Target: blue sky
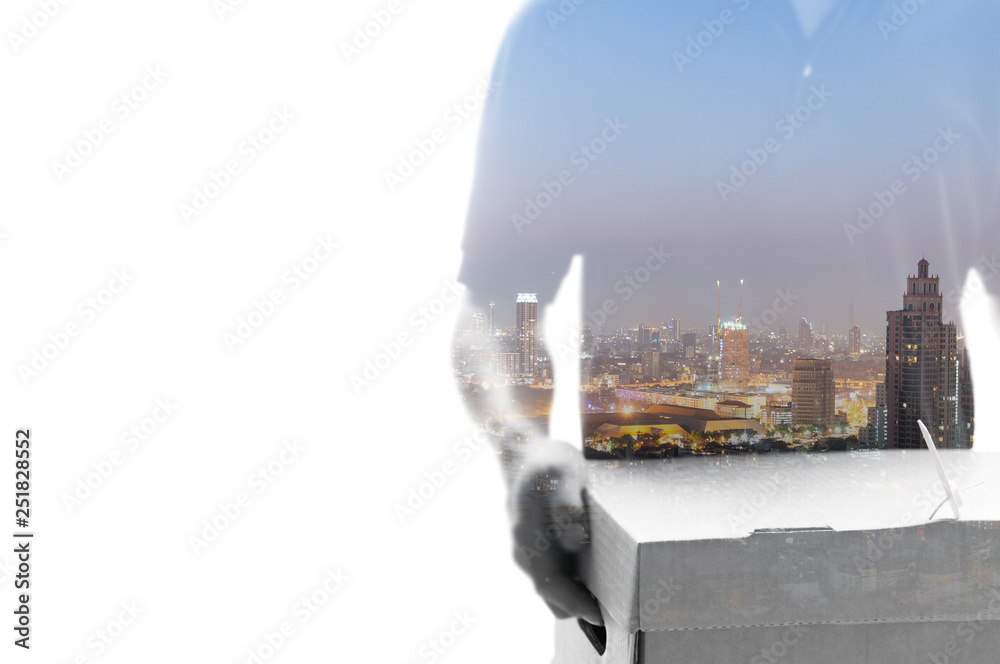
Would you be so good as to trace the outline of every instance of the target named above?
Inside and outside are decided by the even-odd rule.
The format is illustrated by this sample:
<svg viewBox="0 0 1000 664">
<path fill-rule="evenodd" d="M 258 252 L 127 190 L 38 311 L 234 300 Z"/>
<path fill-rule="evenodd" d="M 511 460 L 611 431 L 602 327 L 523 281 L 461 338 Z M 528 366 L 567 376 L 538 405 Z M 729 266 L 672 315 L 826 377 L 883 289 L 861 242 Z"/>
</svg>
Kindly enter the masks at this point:
<svg viewBox="0 0 1000 664">
<path fill-rule="evenodd" d="M 720 279 L 736 294 L 740 277 L 746 279 L 745 313 L 765 310 L 779 289 L 790 288 L 801 297 L 780 323 L 792 325 L 801 315 L 836 332 L 846 330 L 848 303 L 855 302 L 857 322 L 870 331 L 884 327 L 884 311 L 900 306 L 905 278 L 925 255 L 943 279 L 945 291 L 960 284 L 966 271 L 996 249 L 998 111 L 996 5 L 991 2 L 927 2 L 902 21 L 889 3 L 833 0 L 827 12 L 808 37 L 789 0 L 691 3 L 589 0 L 565 17 L 556 2 L 532 3 L 515 23 L 498 57 L 494 77 L 500 84 L 485 110 L 464 250 L 463 282 L 499 303 L 525 289 L 551 294 L 570 254 L 583 253 L 589 272 L 587 310 L 613 298 L 621 311 L 619 322 L 659 322 L 679 315 L 687 326 L 709 325 L 715 318 L 715 280 Z M 638 269 L 649 248 L 664 244 L 673 258 L 626 301 L 613 284 Z M 859 208 L 879 212 L 881 203 L 889 203 L 867 228 L 859 227 Z M 522 225 L 531 202 L 548 203 L 536 218 Z M 609 141 L 608 122 L 623 128 Z M 723 307 L 735 313 L 737 294 Z"/>
</svg>

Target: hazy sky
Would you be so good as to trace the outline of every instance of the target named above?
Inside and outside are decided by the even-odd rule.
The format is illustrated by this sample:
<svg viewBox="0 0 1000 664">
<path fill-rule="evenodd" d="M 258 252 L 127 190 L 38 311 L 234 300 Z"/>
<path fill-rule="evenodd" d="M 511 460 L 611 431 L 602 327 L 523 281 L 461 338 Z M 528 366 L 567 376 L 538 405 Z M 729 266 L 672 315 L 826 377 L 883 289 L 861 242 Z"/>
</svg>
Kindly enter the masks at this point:
<svg viewBox="0 0 1000 664">
<path fill-rule="evenodd" d="M 618 313 L 611 323 L 659 322 L 678 315 L 684 326 L 707 326 L 716 319 L 716 279 L 723 281 L 723 318 L 737 312 L 740 278 L 745 279 L 744 316 L 761 315 L 783 290 L 797 298 L 777 323 L 794 326 L 801 315 L 840 332 L 846 330 L 848 304 L 855 302 L 856 321 L 868 331 L 884 329 L 884 311 L 900 307 L 906 279 L 923 255 L 942 278 L 944 292 L 960 285 L 968 268 L 998 253 L 998 89 L 997 2 L 928 2 L 911 15 L 893 15 L 892 3 L 837 0 L 801 4 L 830 6 L 827 15 L 797 18 L 789 0 L 721 0 L 693 3 L 627 0 L 590 0 L 565 17 L 556 2 L 533 3 L 511 28 L 493 74 L 499 84 L 485 111 L 460 277 L 484 300 L 496 299 L 498 324 L 512 322 L 514 293 L 534 290 L 550 298 L 573 253 L 585 254 L 587 312 L 611 299 Z M 871 223 L 859 219 L 858 207 L 874 212 Z M 635 289 L 625 279 L 646 277 L 650 279 Z"/>
</svg>

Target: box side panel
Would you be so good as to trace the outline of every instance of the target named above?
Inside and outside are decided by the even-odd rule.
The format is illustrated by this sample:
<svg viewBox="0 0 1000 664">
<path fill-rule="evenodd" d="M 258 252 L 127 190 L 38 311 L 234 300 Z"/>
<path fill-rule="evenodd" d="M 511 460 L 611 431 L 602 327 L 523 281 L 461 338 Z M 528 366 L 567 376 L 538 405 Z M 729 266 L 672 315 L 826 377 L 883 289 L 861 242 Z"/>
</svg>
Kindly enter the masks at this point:
<svg viewBox="0 0 1000 664">
<path fill-rule="evenodd" d="M 852 624 L 870 622 L 934 622 L 1000 618 L 1000 524 L 993 522 L 945 522 L 894 530 L 845 532 L 825 531 L 756 533 L 743 539 L 646 543 L 641 545 L 638 614 L 642 631 L 721 627 L 756 627 L 809 623 Z"/>
<path fill-rule="evenodd" d="M 793 626 L 758 628 L 713 629 L 642 633 L 639 642 L 639 664 L 763 664 L 767 662 L 790 664 L 995 664 L 1000 656 L 1000 623 L 969 621 L 895 624 Z"/>
<path fill-rule="evenodd" d="M 626 627 L 632 633 L 640 628 L 637 615 L 638 545 L 634 539 L 608 512 L 601 504 L 599 497 L 594 497 L 589 502 L 591 544 L 587 553 L 582 559 L 581 575 L 585 583 L 598 599 L 611 620 Z"/>
</svg>

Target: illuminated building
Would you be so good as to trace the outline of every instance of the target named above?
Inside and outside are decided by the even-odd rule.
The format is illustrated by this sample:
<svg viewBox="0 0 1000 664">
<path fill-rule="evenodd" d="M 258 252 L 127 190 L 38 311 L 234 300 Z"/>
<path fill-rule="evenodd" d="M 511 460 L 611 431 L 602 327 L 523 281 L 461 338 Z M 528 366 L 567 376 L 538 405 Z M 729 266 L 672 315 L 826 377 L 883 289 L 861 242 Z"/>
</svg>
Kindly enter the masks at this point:
<svg viewBox="0 0 1000 664">
<path fill-rule="evenodd" d="M 527 376 L 536 376 L 538 363 L 538 341 L 537 332 L 538 310 L 537 293 L 518 293 L 516 300 L 516 321 L 515 326 L 521 374 Z"/>
<path fill-rule="evenodd" d="M 680 341 L 681 337 L 680 328 L 680 318 L 670 318 L 668 337 L 668 340 L 673 341 Z"/>
<path fill-rule="evenodd" d="M 849 329 L 849 338 L 848 349 L 850 355 L 856 357 L 860 354 L 861 348 L 861 328 L 855 325 Z"/>
<path fill-rule="evenodd" d="M 660 361 L 660 352 L 657 350 L 646 350 L 641 353 L 642 372 L 644 377 L 655 379 L 661 378 Z"/>
<path fill-rule="evenodd" d="M 917 422 L 921 420 L 934 438 L 937 447 L 950 448 L 961 447 L 963 424 L 960 420 L 960 364 L 957 347 L 957 334 L 955 324 L 941 322 L 943 297 L 939 289 L 939 277 L 929 275 L 929 263 L 923 258 L 918 264 L 917 274 L 908 276 L 902 309 L 887 312 L 886 365 L 886 380 L 888 399 L 887 428 L 887 443 L 889 448 L 924 448 L 925 444 Z M 964 440 L 971 445 L 971 425 Z"/>
<path fill-rule="evenodd" d="M 805 318 L 800 318 L 799 327 L 799 337 L 798 346 L 799 350 L 811 350 L 813 347 L 813 338 L 811 326 Z"/>
<path fill-rule="evenodd" d="M 959 379 L 959 420 L 960 424 L 959 447 L 964 448 L 971 448 L 973 444 L 974 432 L 974 407 L 971 377 L 971 368 L 969 363 L 968 348 L 963 351 L 961 359 Z"/>
<path fill-rule="evenodd" d="M 794 359 L 792 386 L 792 400 L 793 404 L 792 419 L 793 426 L 807 426 L 833 424 L 835 409 L 835 388 L 831 359 Z"/>
<path fill-rule="evenodd" d="M 885 383 L 878 383 L 876 387 L 876 405 L 867 409 L 868 418 L 867 425 L 859 430 L 859 440 L 862 444 L 885 447 L 887 439 L 887 395 Z"/>
<path fill-rule="evenodd" d="M 720 331 L 720 342 L 719 387 L 720 391 L 733 391 L 742 392 L 748 390 L 750 371 L 749 346 L 749 329 L 740 322 L 731 321 L 722 324 Z"/>
</svg>

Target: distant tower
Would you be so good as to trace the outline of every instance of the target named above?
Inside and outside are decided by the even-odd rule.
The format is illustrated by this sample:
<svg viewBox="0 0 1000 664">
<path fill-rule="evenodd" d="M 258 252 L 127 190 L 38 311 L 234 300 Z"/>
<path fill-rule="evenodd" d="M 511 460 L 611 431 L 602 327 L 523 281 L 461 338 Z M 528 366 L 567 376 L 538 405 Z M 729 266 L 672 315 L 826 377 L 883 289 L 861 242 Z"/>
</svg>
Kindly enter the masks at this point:
<svg viewBox="0 0 1000 664">
<path fill-rule="evenodd" d="M 516 324 L 517 346 L 521 373 L 526 376 L 535 376 L 537 372 L 538 356 L 538 345 L 537 330 L 538 312 L 537 293 L 518 293 L 516 301 Z"/>
<path fill-rule="evenodd" d="M 969 361 L 968 347 L 965 347 L 962 352 L 959 377 L 959 422 L 960 426 L 959 443 L 959 448 L 971 448 L 974 440 L 974 407 L 971 377 L 971 367 Z"/>
<path fill-rule="evenodd" d="M 680 334 L 680 318 L 670 318 L 670 327 L 668 337 L 669 340 L 675 341 L 679 341 L 681 337 Z"/>
<path fill-rule="evenodd" d="M 491 300 L 489 304 L 489 310 L 487 324 L 487 335 L 490 340 L 495 339 L 495 301 Z"/>
<path fill-rule="evenodd" d="M 961 422 L 960 367 L 956 328 L 953 323 L 943 323 L 941 318 L 943 297 L 939 289 L 939 277 L 929 275 L 929 262 L 923 259 L 919 262 L 916 276 L 909 276 L 901 310 L 887 312 L 886 366 L 887 408 L 887 443 L 889 448 L 924 448 L 925 444 L 917 423 L 918 418 L 927 426 L 938 447 L 951 448 L 960 447 L 963 443 L 971 445 L 971 422 Z M 971 412 L 971 383 L 969 383 L 969 408 Z M 963 439 L 963 429 L 968 430 L 968 435 Z"/>
<path fill-rule="evenodd" d="M 720 391 L 746 392 L 749 387 L 750 364 L 749 359 L 749 329 L 739 321 L 728 321 L 721 326 L 719 331 L 720 341 L 719 385 Z"/>
<path fill-rule="evenodd" d="M 798 348 L 801 350 L 808 350 L 812 349 L 814 344 L 811 325 L 809 323 L 805 318 L 800 318 L 799 327 L 799 337 Z"/>
<path fill-rule="evenodd" d="M 733 321 L 728 321 L 720 326 L 719 333 L 719 353 L 720 357 L 719 368 L 719 389 L 723 391 L 746 392 L 749 387 L 750 364 L 749 351 L 749 329 L 742 322 L 742 301 L 743 281 L 741 279 L 739 316 Z"/>
<path fill-rule="evenodd" d="M 853 357 L 857 357 L 860 353 L 862 336 L 860 327 L 855 325 L 849 329 L 849 354 Z"/>
</svg>

